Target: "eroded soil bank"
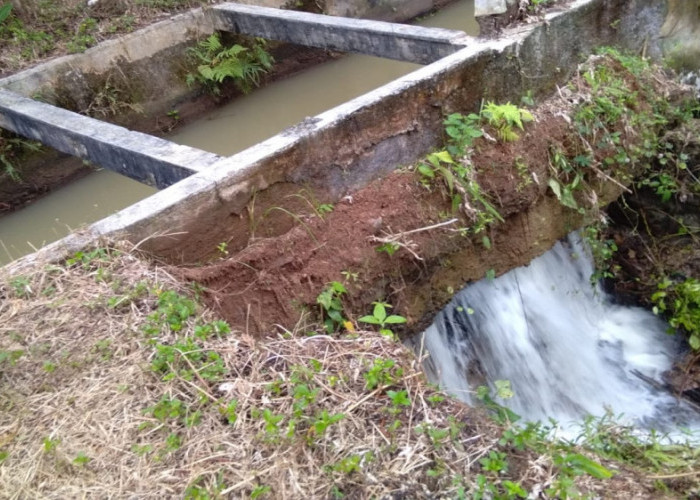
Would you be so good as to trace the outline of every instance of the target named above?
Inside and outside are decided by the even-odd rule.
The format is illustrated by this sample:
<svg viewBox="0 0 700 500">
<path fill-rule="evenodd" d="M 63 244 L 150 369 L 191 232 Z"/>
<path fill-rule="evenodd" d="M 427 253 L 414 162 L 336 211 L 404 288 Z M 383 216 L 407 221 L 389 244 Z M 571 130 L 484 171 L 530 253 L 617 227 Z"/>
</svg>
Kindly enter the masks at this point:
<svg viewBox="0 0 700 500">
<path fill-rule="evenodd" d="M 622 302 L 658 309 L 662 314 L 683 318 L 680 325 L 673 325 L 694 333 L 698 326 L 698 297 L 692 291 L 700 274 L 700 241 L 697 236 L 700 229 L 700 121 L 696 118 L 668 132 L 662 138 L 666 151 L 659 159 L 671 167 L 667 169 L 657 167 L 645 181 L 635 184 L 633 192 L 627 193 L 609 207 L 607 211 L 612 221 L 605 235 L 618 246 L 608 268 L 610 277 L 606 280 L 608 286 Z M 667 376 L 668 386 L 700 406 L 700 353 L 692 349 L 678 364 L 675 370 Z"/>
<path fill-rule="evenodd" d="M 238 237 L 222 234 L 219 252 L 213 249 L 210 263 L 182 271 L 187 278 L 205 285 L 210 302 L 232 323 L 253 333 L 268 332 L 277 324 L 290 329 L 315 303 L 317 294 L 331 281 L 345 281 L 349 286 L 347 314 L 364 314 L 367 304 L 380 299 L 388 301 L 416 327 L 439 308 L 465 283 L 482 278 L 491 268 L 497 275 L 526 262 L 550 248 L 553 243 L 619 196 L 630 177 L 619 181 L 612 177 L 624 173 L 590 168 L 586 182 L 590 192 L 578 194 L 581 209 L 574 210 L 559 202 L 547 179 L 560 177 L 563 185 L 569 172 L 558 172 L 552 152 L 562 156 L 580 153 L 579 134 L 572 123 L 573 103 L 592 98 L 586 83 L 579 77 L 578 88 L 558 94 L 531 111 L 535 121 L 526 124 L 516 141 L 502 141 L 498 129 L 485 124 L 484 133 L 458 160 L 469 169 L 468 177 L 497 211 L 499 219 L 484 225 L 477 220 L 487 212 L 483 204 L 468 193 L 462 193 L 460 207 L 452 204 L 460 183 L 456 183 L 451 196 L 449 185 L 439 178 L 426 179 L 413 167 L 402 169 L 331 205 L 309 187 L 276 185 L 261 193 L 247 208 L 251 238 L 243 250 L 228 254 L 228 246 L 242 247 Z M 611 152 L 605 148 L 590 152 L 592 162 L 600 162 Z M 630 144 L 637 140 L 636 132 L 624 129 L 617 134 Z M 393 255 L 381 248 L 388 240 L 396 243 Z M 616 61 L 602 60 L 599 65 L 609 64 L 624 72 Z"/>
<path fill-rule="evenodd" d="M 252 237 L 244 250 L 228 253 L 228 243 L 238 247 L 242 242 L 222 236 L 222 243 L 208 264 L 178 271 L 204 287 L 208 303 L 236 327 L 255 336 L 277 331 L 314 330 L 323 314 L 316 297 L 333 282 L 341 282 L 348 291 L 342 298 L 344 318 L 354 324 L 357 318 L 371 312 L 371 302 L 380 301 L 393 305 L 392 312 L 408 319 L 404 331 L 411 334 L 425 327 L 456 291 L 468 283 L 527 263 L 569 232 L 585 224 L 592 224 L 590 231 L 601 273 L 610 264 L 601 248 L 613 249 L 605 235 L 608 204 L 625 192 L 629 194 L 609 209 L 615 223 L 608 229 L 621 249 L 616 258 L 622 259 L 617 290 L 622 293 L 647 282 L 646 294 L 638 294 L 634 302 L 649 306 L 660 276 L 656 271 L 660 257 L 641 250 L 659 245 L 640 242 L 642 224 L 633 192 L 649 198 L 650 184 L 658 188 L 658 174 L 685 154 L 689 182 L 675 193 L 672 203 L 684 203 L 686 231 L 663 252 L 688 276 L 697 276 L 697 242 L 694 233 L 698 189 L 696 157 L 689 160 L 688 131 L 681 128 L 692 113 L 678 111 L 693 106 L 688 93 L 661 71 L 618 55 L 593 56 L 570 85 L 531 111 L 535 121 L 525 124 L 518 140 L 504 141 L 498 126 L 482 122 L 484 134 L 453 159 L 467 170 L 462 184 L 458 181 L 459 171 L 427 179 L 416 166 L 395 172 L 332 205 L 315 197 L 310 188 L 278 187 L 275 196 L 260 197 L 247 208 Z M 692 355 L 681 370 L 684 376 L 672 375 L 673 389 L 690 397 L 698 384 Z M 648 229 L 657 241 L 670 242 L 663 234 L 678 233 L 680 225 L 661 218 L 659 230 Z M 626 207 L 638 214 L 631 234 L 623 225 L 631 219 L 618 207 Z M 447 137 L 448 150 L 455 147 L 455 137 Z M 486 204 L 496 208 L 498 218 L 488 211 Z"/>
<path fill-rule="evenodd" d="M 254 235 L 285 232 L 277 237 L 253 237 L 245 250 L 228 255 L 217 254 L 212 263 L 183 271 L 186 277 L 203 285 L 212 305 L 231 323 L 248 332 L 258 334 L 274 331 L 276 324 L 291 330 L 309 312 L 311 322 L 315 321 L 317 295 L 331 281 L 344 281 L 347 287 L 346 310 L 349 319 L 365 313 L 370 302 L 383 300 L 394 305 L 394 309 L 407 317 L 411 328 L 423 322 L 448 300 L 452 292 L 467 282 L 482 278 L 486 270 L 492 268 L 498 273 L 526 263 L 580 222 L 579 216 L 562 212 L 556 199 L 546 194 L 547 185 L 533 180 L 547 178 L 547 143 L 564 141 L 567 128 L 563 119 L 543 112 L 539 122 L 530 126 L 520 142 L 491 145 L 485 140 L 480 144 L 482 150 L 474 154 L 473 162 L 479 172 L 478 180 L 494 200 L 499 200 L 499 212 L 506 222 L 495 226 L 474 237 L 469 232 L 470 220 L 462 213 L 451 213 L 451 203 L 440 186 L 427 187 L 421 184 L 419 175 L 411 169 L 396 172 L 341 200 L 334 205 L 320 203 L 308 188 L 281 194 L 270 206 L 260 206 L 260 198 L 248 210 Z M 532 168 L 526 174 L 518 173 L 512 158 L 520 158 Z M 392 255 L 380 249 L 389 241 L 396 241 L 398 247 Z M 483 236 L 489 237 L 491 249 L 483 246 Z M 323 214 L 323 206 L 333 207 L 332 211 Z M 431 282 L 430 291 L 423 289 L 426 282 Z M 222 244 L 229 240 L 222 234 Z"/>
</svg>

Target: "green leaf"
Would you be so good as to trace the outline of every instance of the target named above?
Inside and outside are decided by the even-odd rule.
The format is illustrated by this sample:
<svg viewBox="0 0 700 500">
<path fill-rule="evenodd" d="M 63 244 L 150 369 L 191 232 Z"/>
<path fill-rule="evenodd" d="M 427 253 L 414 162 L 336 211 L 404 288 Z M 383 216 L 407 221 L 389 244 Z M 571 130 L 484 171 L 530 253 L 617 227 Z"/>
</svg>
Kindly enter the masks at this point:
<svg viewBox="0 0 700 500">
<path fill-rule="evenodd" d="M 395 315 L 389 315 L 384 321 L 384 323 L 389 324 L 399 324 L 406 323 L 406 318 L 401 316 Z"/>
<path fill-rule="evenodd" d="M 578 205 L 573 195 L 571 189 L 565 188 L 560 199 L 561 203 L 565 206 L 574 209 L 578 209 Z"/>
<path fill-rule="evenodd" d="M 612 472 L 600 464 L 580 454 L 570 454 L 565 459 L 569 464 L 580 469 L 593 477 L 599 479 L 607 479 L 613 476 Z"/>
<path fill-rule="evenodd" d="M 327 311 L 327 313 L 330 319 L 331 319 L 337 323 L 341 323 L 345 320 L 339 310 L 331 309 Z"/>
<path fill-rule="evenodd" d="M 439 170 L 441 174 L 444 178 L 448 186 L 450 192 L 451 194 L 454 190 L 454 176 L 452 172 L 448 169 L 442 166 L 438 165 L 437 169 Z"/>
<path fill-rule="evenodd" d="M 511 388 L 510 380 L 495 380 L 494 385 L 496 386 L 497 396 L 503 399 L 509 399 L 513 397 L 514 393 Z"/>
<path fill-rule="evenodd" d="M 423 163 L 422 163 L 418 165 L 418 170 L 422 175 L 431 179 L 435 177 L 434 171 L 427 165 Z"/>
<path fill-rule="evenodd" d="M 381 323 L 383 323 L 387 315 L 385 306 L 382 302 L 377 302 L 374 307 L 373 314 L 376 319 Z"/>
<path fill-rule="evenodd" d="M 369 316 L 364 316 L 358 319 L 359 322 L 361 322 L 373 324 L 380 325 L 381 323 L 376 317 L 367 315 Z"/>
<path fill-rule="evenodd" d="M 556 197 L 561 201 L 562 197 L 561 186 L 557 179 L 551 178 L 548 181 L 548 185 L 552 190 Z"/>
<path fill-rule="evenodd" d="M 437 153 L 435 153 L 435 156 L 442 162 L 450 164 L 454 163 L 454 162 L 451 155 L 446 151 L 444 150 Z"/>
<path fill-rule="evenodd" d="M 12 10 L 12 4 L 6 4 L 1 7 L 0 8 L 0 23 L 1 23 L 6 19 L 8 18 Z"/>
<path fill-rule="evenodd" d="M 332 289 L 338 294 L 342 294 L 347 293 L 347 291 L 343 284 L 339 282 L 335 281 L 334 280 L 331 284 Z"/>
<path fill-rule="evenodd" d="M 689 343 L 692 349 L 696 351 L 700 350 L 700 336 L 698 335 L 693 335 L 689 337 Z"/>
<path fill-rule="evenodd" d="M 534 120 L 534 118 L 532 114 L 527 110 L 520 108 L 520 118 L 521 118 L 523 122 L 529 122 Z"/>
</svg>

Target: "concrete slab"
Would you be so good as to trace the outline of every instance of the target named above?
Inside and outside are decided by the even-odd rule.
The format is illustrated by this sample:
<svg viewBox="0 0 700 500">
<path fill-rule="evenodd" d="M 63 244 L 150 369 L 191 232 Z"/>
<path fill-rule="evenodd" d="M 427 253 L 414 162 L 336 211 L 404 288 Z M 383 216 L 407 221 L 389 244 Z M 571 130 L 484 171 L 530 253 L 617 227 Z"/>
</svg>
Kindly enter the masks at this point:
<svg viewBox="0 0 700 500">
<path fill-rule="evenodd" d="M 384 22 L 338 17 L 229 3 L 214 6 L 210 11 L 216 29 L 309 46 L 338 51 L 359 53 L 420 64 L 428 64 L 458 51 L 474 40 L 463 32 L 438 28 L 430 28 Z"/>
<path fill-rule="evenodd" d="M 50 146 L 62 152 L 90 161 L 136 180 L 162 189 L 206 168 L 221 159 L 217 155 L 130 130 L 37 101 L 0 89 L 0 127 Z"/>
</svg>

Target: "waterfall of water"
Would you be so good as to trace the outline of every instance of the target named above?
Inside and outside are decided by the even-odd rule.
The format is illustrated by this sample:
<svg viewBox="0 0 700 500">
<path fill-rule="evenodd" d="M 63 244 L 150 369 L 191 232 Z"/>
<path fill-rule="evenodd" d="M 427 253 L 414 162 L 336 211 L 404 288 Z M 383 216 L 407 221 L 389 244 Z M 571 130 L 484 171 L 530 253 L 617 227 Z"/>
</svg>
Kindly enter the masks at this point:
<svg viewBox="0 0 700 500">
<path fill-rule="evenodd" d="M 457 397 L 469 404 L 478 386 L 489 385 L 494 393 L 494 380 L 510 380 L 515 396 L 507 401 L 497 400 L 529 421 L 554 419 L 566 430 L 587 415 L 602 416 L 608 409 L 634 425 L 668 431 L 679 426 L 699 427 L 697 414 L 659 387 L 663 385 L 661 374 L 670 368 L 680 348 L 678 339 L 666 333 L 667 325 L 645 309 L 616 305 L 601 289 L 590 284 L 593 265 L 587 248 L 578 235 L 573 234 L 564 242 L 557 243 L 554 248 L 525 267 L 515 269 L 494 280 L 484 280 L 468 286 L 458 293 L 417 341 L 429 355 L 425 365 L 429 378 Z M 656 388 L 652 380 L 660 382 Z"/>
</svg>

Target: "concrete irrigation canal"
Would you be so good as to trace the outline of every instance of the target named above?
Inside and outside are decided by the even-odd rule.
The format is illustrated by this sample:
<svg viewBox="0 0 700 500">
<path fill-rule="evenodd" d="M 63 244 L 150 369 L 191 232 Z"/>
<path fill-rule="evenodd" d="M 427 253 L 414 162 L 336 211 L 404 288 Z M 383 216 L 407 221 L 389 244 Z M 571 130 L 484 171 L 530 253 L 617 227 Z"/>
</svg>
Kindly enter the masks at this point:
<svg viewBox="0 0 700 500">
<path fill-rule="evenodd" d="M 221 241 L 220 228 L 235 232 L 242 223 L 239 216 L 254 195 L 281 184 L 307 185 L 335 200 L 400 166 L 414 161 L 436 146 L 442 134 L 442 118 L 453 111 L 477 109 L 484 98 L 499 101 L 516 101 L 528 92 L 539 95 L 552 91 L 595 46 L 604 45 L 639 48 L 646 43 L 649 53 L 655 53 L 666 2 L 604 4 L 578 0 L 545 15 L 541 22 L 508 29 L 498 39 L 478 39 L 459 32 L 309 14 L 246 6 L 226 5 L 182 15 L 119 40 L 108 42 L 83 54 L 59 59 L 2 80 L 2 127 L 161 188 L 171 186 L 46 248 L 30 259 L 73 252 L 103 236 L 146 242 L 145 249 L 168 258 L 191 262 L 201 258 Z M 231 157 L 222 157 L 75 114 L 50 104 L 52 95 L 59 104 L 89 98 L 91 82 L 103 85 L 116 72 L 129 75 L 129 85 L 145 112 L 169 110 L 189 91 L 179 77 L 164 68 L 177 66 L 162 60 L 194 39 L 210 34 L 216 28 L 345 51 L 353 51 L 430 64 L 375 90 L 315 116 Z M 45 94 L 45 103 L 28 98 Z"/>
<path fill-rule="evenodd" d="M 11 66 L 0 80 L 0 337 L 0 496 L 11 498 L 579 498 L 696 498 L 700 492 L 700 215 L 699 2 L 677 0 L 380 0 L 208 2 L 180 2 L 101 0 L 32 12 L 31 0 L 0 2 L 0 40 L 8 43 L 0 62 Z M 71 52 L 28 69 L 20 61 L 34 20 L 85 12 L 69 25 Z M 88 48 L 90 34 L 129 31 Z M 169 12 L 153 25 L 158 8 Z"/>
</svg>

